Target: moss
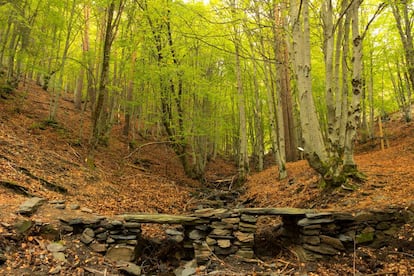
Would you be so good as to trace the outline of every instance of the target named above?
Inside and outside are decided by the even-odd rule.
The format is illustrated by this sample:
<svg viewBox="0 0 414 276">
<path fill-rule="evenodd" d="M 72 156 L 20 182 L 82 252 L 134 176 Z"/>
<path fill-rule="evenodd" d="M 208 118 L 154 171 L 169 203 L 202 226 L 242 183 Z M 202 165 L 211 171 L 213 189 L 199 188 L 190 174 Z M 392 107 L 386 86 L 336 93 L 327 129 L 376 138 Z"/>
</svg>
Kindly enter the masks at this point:
<svg viewBox="0 0 414 276">
<path fill-rule="evenodd" d="M 372 242 L 374 239 L 374 232 L 369 232 L 367 233 L 361 233 L 356 236 L 356 243 L 359 244 L 363 243 Z"/>
</svg>

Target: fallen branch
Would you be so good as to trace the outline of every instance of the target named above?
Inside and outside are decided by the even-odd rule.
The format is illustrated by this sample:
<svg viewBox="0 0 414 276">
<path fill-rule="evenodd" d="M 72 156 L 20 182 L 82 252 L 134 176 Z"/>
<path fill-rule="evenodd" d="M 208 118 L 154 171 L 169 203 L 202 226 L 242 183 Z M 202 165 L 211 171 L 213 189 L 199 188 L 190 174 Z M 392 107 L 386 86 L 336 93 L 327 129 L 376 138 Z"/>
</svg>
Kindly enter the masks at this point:
<svg viewBox="0 0 414 276">
<path fill-rule="evenodd" d="M 14 165 L 13 166 L 13 167 L 27 176 L 40 182 L 43 186 L 49 190 L 57 192 L 64 194 L 68 194 L 68 190 L 66 188 L 54 183 L 48 181 L 40 177 L 35 175 L 32 173 L 26 168 Z"/>
<path fill-rule="evenodd" d="M 0 180 L 0 185 L 4 187 L 12 190 L 18 194 L 23 195 L 29 197 L 33 197 L 34 195 L 29 192 L 28 189 L 18 184 L 8 181 L 4 180 Z"/>
<path fill-rule="evenodd" d="M 152 145 L 157 144 L 165 144 L 174 143 L 171 141 L 157 141 L 155 142 L 151 142 L 144 144 L 143 144 L 139 146 L 126 156 L 125 155 L 124 159 L 127 159 L 137 152 L 139 152 L 143 147 Z"/>
</svg>

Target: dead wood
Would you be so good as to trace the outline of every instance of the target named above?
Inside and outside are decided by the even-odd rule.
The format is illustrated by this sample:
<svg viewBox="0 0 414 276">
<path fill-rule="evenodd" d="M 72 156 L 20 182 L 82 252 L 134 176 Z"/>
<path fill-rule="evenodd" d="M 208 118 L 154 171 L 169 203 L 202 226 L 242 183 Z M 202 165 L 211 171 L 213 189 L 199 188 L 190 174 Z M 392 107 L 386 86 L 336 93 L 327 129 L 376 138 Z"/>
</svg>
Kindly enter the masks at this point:
<svg viewBox="0 0 414 276">
<path fill-rule="evenodd" d="M 6 188 L 14 191 L 15 193 L 29 197 L 33 197 L 34 195 L 29 192 L 28 189 L 18 184 L 5 180 L 0 180 L 0 185 Z"/>
<path fill-rule="evenodd" d="M 17 170 L 21 172 L 27 176 L 40 182 L 46 189 L 57 192 L 63 194 L 67 194 L 68 192 L 68 190 L 66 188 L 55 183 L 50 182 L 40 177 L 35 175 L 32 173 L 26 168 L 14 165 L 12 166 Z"/>
</svg>

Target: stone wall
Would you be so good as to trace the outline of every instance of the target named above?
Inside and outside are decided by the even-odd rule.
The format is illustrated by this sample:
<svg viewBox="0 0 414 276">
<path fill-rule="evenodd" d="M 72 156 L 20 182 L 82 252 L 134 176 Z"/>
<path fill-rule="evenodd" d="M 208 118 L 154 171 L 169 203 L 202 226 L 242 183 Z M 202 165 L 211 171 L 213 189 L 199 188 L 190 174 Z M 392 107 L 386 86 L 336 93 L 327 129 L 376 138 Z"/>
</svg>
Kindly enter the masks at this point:
<svg viewBox="0 0 414 276">
<path fill-rule="evenodd" d="M 134 214 L 124 215 L 114 219 L 99 217 L 95 219 L 70 219 L 62 220 L 62 230 L 80 234 L 82 242 L 90 246 L 92 250 L 108 255 L 116 260 L 118 255 L 127 255 L 128 261 L 132 261 L 141 236 L 141 223 L 175 224 L 180 226 L 166 231 L 168 238 L 178 243 L 185 249 L 191 252 L 199 264 L 205 263 L 214 255 L 220 257 L 232 255 L 250 259 L 254 257 L 254 241 L 257 219 L 261 216 L 278 216 L 282 218 L 281 240 L 286 244 L 294 244 L 296 249 L 305 260 L 312 260 L 335 255 L 348 250 L 353 250 L 355 244 L 364 244 L 376 247 L 380 247 L 395 234 L 398 229 L 412 217 L 406 210 L 396 209 L 362 211 L 357 213 L 329 212 L 320 212 L 316 210 L 289 208 L 256 208 L 234 209 L 215 209 L 210 208 L 198 210 L 187 216 L 181 216 L 161 214 Z"/>
</svg>

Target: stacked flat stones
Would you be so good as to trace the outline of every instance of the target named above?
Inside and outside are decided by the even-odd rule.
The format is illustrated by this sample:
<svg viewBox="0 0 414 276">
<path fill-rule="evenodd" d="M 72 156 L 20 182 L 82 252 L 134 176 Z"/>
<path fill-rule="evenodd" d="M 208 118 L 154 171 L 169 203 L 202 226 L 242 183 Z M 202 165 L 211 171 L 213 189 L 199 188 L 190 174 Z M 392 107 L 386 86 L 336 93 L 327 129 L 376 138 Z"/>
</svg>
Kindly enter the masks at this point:
<svg viewBox="0 0 414 276">
<path fill-rule="evenodd" d="M 117 251 L 111 255 L 116 256 L 124 253 L 126 249 L 133 253 L 141 234 L 141 223 L 151 223 L 179 225 L 176 229 L 165 230 L 168 238 L 180 244 L 189 251 L 199 264 L 205 263 L 215 256 L 222 257 L 232 255 L 250 259 L 254 257 L 254 237 L 256 229 L 256 224 L 258 216 L 281 216 L 283 223 L 281 231 L 283 239 L 290 244 L 298 245 L 306 260 L 313 260 L 334 255 L 346 250 L 353 250 L 354 244 L 365 244 L 376 247 L 380 247 L 395 234 L 399 227 L 408 221 L 414 221 L 414 207 L 409 210 L 393 209 L 378 211 L 371 210 L 357 213 L 319 212 L 315 210 L 292 208 L 252 208 L 232 209 L 222 208 L 218 209 L 208 208 L 197 210 L 192 214 L 188 215 L 148 214 L 136 214 L 122 215 L 116 220 L 100 217 L 89 219 L 62 219 L 63 225 L 62 230 L 81 234 L 81 241 L 91 247 L 94 251 L 109 254 L 111 250 L 123 245 L 122 251 Z"/>
<path fill-rule="evenodd" d="M 254 233 L 256 229 L 256 222 L 257 220 L 255 216 L 241 214 L 237 210 L 223 209 L 212 209 L 208 208 L 206 209 L 196 210 L 194 214 L 198 219 L 199 224 L 190 224 L 185 226 L 185 237 L 184 246 L 187 248 L 194 248 L 194 254 L 198 263 L 204 263 L 208 261 L 213 254 L 219 256 L 237 255 L 246 258 L 253 258 Z M 203 220 L 205 222 L 200 224 Z"/>
<path fill-rule="evenodd" d="M 62 230 L 66 232 L 71 232 L 75 234 L 81 234 L 80 239 L 83 243 L 91 247 L 95 252 L 104 253 L 112 247 L 121 245 L 124 246 L 129 246 L 133 251 L 141 234 L 141 224 L 133 221 L 108 219 L 104 217 L 86 218 L 59 219 L 63 223 Z"/>
</svg>

